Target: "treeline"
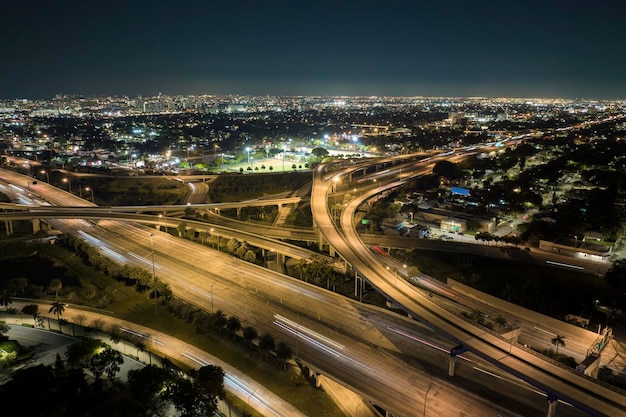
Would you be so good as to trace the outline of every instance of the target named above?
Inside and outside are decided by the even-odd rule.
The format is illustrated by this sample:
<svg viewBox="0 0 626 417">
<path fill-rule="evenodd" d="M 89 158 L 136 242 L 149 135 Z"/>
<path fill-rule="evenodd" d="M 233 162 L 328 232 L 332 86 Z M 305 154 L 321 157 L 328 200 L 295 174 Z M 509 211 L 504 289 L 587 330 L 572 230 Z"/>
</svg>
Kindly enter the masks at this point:
<svg viewBox="0 0 626 417">
<path fill-rule="evenodd" d="M 54 364 L 49 366 L 40 365 L 15 372 L 10 381 L 0 387 L 0 397 L 10 399 L 19 409 L 21 415 L 121 416 L 142 417 L 166 415 L 172 407 L 182 415 L 192 417 L 213 416 L 217 410 L 218 400 L 225 397 L 223 369 L 210 365 L 185 373 L 172 366 L 170 362 L 164 361 L 163 368 L 152 365 L 128 372 L 127 383 L 117 378 L 124 359 L 122 355 L 98 339 L 83 338 L 67 348 L 63 359 L 58 352 Z M 34 392 L 37 398 L 33 402 Z"/>
</svg>

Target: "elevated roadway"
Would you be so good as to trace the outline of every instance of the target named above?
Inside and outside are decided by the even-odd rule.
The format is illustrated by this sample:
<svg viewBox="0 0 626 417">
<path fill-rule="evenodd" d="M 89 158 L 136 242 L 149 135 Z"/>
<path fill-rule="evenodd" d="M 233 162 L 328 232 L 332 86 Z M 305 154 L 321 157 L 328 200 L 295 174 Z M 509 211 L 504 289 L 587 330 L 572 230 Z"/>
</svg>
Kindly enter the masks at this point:
<svg viewBox="0 0 626 417">
<path fill-rule="evenodd" d="M 517 344 L 508 341 L 487 329 L 476 326 L 457 314 L 449 311 L 402 280 L 398 280 L 376 260 L 374 256 L 362 242 L 354 227 L 354 213 L 363 202 L 385 190 L 400 186 L 404 181 L 395 182 L 366 193 L 348 203 L 341 218 L 341 231 L 337 229 L 330 216 L 327 205 L 328 195 L 335 175 L 324 177 L 323 166 L 315 170 L 311 204 L 315 223 L 323 236 L 348 263 L 373 286 L 390 300 L 398 305 L 409 315 L 426 323 L 451 340 L 458 344 L 461 351 L 468 350 L 547 393 L 551 404 L 561 398 L 593 416 L 613 416 L 626 414 L 626 398 L 624 392 L 599 383 Z M 418 175 L 430 169 L 427 165 L 415 171 L 414 175 Z"/>
</svg>

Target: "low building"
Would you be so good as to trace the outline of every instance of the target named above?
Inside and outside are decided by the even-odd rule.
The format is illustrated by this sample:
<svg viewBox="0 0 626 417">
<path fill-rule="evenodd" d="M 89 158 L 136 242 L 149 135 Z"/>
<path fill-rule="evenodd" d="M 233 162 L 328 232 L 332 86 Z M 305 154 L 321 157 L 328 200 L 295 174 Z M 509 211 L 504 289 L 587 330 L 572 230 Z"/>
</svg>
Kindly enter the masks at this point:
<svg viewBox="0 0 626 417">
<path fill-rule="evenodd" d="M 447 217 L 449 218 L 442 219 L 440 224 L 440 228 L 445 231 L 459 233 L 464 233 L 467 229 L 467 224 L 466 220 L 451 217 Z"/>
</svg>

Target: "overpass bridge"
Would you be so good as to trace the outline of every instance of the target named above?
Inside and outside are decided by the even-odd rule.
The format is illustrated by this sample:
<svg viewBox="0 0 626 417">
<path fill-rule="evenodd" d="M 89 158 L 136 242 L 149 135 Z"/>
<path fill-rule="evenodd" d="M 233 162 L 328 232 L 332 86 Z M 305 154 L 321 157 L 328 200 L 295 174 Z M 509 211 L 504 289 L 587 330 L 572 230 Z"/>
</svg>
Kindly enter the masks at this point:
<svg viewBox="0 0 626 417">
<path fill-rule="evenodd" d="M 365 280 L 409 316 L 423 322 L 457 344 L 457 348 L 450 350 L 450 375 L 454 375 L 456 355 L 468 350 L 547 393 L 548 401 L 548 416 L 555 416 L 557 400 L 562 399 L 593 416 L 609 416 L 626 415 L 626 392 L 599 382 L 506 339 L 488 329 L 477 326 L 414 288 L 403 280 L 396 280 L 392 273 L 384 268 L 366 247 L 356 232 L 353 221 L 355 212 L 359 206 L 379 193 L 402 185 L 404 181 L 397 181 L 368 192 L 348 203 L 341 218 L 341 231 L 336 227 L 328 211 L 327 203 L 335 175 L 324 177 L 323 165 L 315 171 L 311 205 L 315 224 L 323 238 L 354 268 L 355 276 Z M 425 166 L 416 175 L 425 172 L 429 168 Z M 341 176 L 348 177 L 348 172 L 342 172 Z"/>
</svg>

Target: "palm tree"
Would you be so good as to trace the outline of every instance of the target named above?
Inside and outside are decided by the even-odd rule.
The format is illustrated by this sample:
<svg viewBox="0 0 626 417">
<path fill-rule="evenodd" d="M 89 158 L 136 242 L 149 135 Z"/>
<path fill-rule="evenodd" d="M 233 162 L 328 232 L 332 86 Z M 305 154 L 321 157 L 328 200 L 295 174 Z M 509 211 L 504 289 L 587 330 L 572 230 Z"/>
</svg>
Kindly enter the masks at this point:
<svg viewBox="0 0 626 417">
<path fill-rule="evenodd" d="M 556 353 L 558 356 L 558 352 L 559 346 L 565 347 L 565 341 L 564 343 L 565 336 L 560 335 L 556 335 L 555 337 L 551 339 L 551 343 L 556 346 Z"/>
<path fill-rule="evenodd" d="M 137 351 L 137 358 L 139 358 L 139 354 L 140 352 L 144 352 L 146 350 L 146 346 L 145 343 L 141 340 L 137 340 L 134 345 Z"/>
<path fill-rule="evenodd" d="M 498 314 L 494 321 L 496 325 L 498 325 L 499 328 L 503 328 L 506 327 L 507 323 L 507 320 L 500 314 Z"/>
<path fill-rule="evenodd" d="M 275 340 L 273 336 L 272 335 L 268 333 L 264 333 L 264 334 L 260 336 L 258 346 L 262 353 L 264 357 L 264 359 L 267 359 L 269 354 L 275 347 Z"/>
<path fill-rule="evenodd" d="M 58 301 L 58 300 L 53 302 L 50 309 L 49 308 L 49 313 L 52 313 L 56 315 L 57 319 L 58 320 L 65 310 L 67 306 L 63 303 Z"/>
<path fill-rule="evenodd" d="M 256 329 L 254 327 L 250 326 L 245 326 L 242 331 L 243 333 L 242 335 L 244 340 L 250 349 L 252 348 L 253 343 L 258 337 L 258 333 Z"/>
<path fill-rule="evenodd" d="M 233 337 L 234 342 L 237 335 L 237 333 L 241 328 L 241 322 L 239 318 L 235 315 L 229 317 L 226 324 L 226 327 Z"/>
<path fill-rule="evenodd" d="M 224 312 L 221 309 L 217 309 L 213 315 L 212 320 L 214 328 L 219 332 L 217 333 L 221 333 L 227 322 L 227 318 Z"/>
<path fill-rule="evenodd" d="M 55 292 L 56 297 L 56 301 L 58 301 L 58 293 L 62 288 L 62 283 L 60 279 L 52 279 L 49 284 L 48 289 L 49 292 Z"/>
<path fill-rule="evenodd" d="M 8 307 L 13 301 L 12 297 L 6 289 L 3 289 L 0 293 L 0 306 L 4 306 L 7 311 L 8 311 Z"/>
<path fill-rule="evenodd" d="M 277 344 L 276 349 L 276 356 L 278 360 L 283 366 L 283 370 L 287 369 L 286 368 L 286 361 L 292 358 L 292 350 L 290 346 L 286 343 L 281 341 Z"/>
</svg>

